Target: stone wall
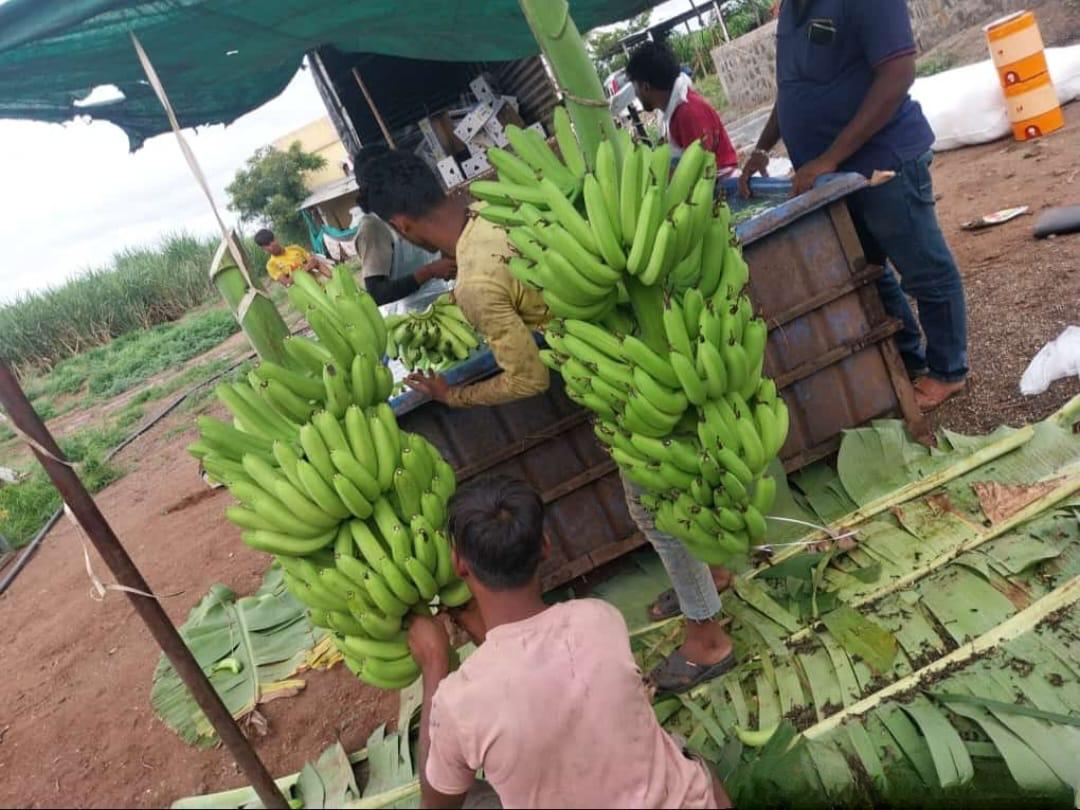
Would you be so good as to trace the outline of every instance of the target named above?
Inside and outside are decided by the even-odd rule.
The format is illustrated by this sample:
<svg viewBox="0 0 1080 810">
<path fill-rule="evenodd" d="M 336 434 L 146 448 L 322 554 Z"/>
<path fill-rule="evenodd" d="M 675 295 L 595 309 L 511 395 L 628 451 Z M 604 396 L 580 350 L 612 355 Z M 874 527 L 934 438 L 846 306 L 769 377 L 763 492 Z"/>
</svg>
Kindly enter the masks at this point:
<svg viewBox="0 0 1080 810">
<path fill-rule="evenodd" d="M 712 57 L 730 105 L 744 112 L 769 103 L 775 95 L 775 53 L 776 23 L 772 22 L 713 50 Z M 1027 6 L 1024 0 L 909 0 L 914 32 L 920 51 L 926 51 L 958 32 Z"/>
</svg>

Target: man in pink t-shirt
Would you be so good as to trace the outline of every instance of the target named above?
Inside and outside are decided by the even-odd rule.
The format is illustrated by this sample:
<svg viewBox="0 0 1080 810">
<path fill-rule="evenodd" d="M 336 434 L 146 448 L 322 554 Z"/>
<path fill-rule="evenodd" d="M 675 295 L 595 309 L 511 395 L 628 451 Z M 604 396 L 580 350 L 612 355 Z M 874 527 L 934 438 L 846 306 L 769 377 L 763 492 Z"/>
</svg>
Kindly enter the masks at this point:
<svg viewBox="0 0 1080 810">
<path fill-rule="evenodd" d="M 424 674 L 419 753 L 422 807 L 460 807 L 480 768 L 506 808 L 525 807 L 699 808 L 732 806 L 722 786 L 703 762 L 689 757 L 657 721 L 631 651 L 628 631 L 620 612 L 600 600 L 583 599 L 549 606 L 543 601 L 538 568 L 549 551 L 540 496 L 525 483 L 502 476 L 476 480 L 461 489 L 450 506 L 455 570 L 472 588 L 482 621 L 483 643 L 456 672 L 450 673 L 448 637 L 442 625 L 430 617 L 413 618 L 409 631 L 409 645 Z"/>
</svg>

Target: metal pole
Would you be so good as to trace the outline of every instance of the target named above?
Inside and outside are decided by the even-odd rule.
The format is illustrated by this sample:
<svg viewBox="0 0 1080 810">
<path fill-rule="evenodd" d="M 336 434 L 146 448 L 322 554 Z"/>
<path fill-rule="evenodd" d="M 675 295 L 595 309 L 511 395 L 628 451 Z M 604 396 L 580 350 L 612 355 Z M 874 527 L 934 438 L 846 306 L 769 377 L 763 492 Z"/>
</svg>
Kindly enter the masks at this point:
<svg viewBox="0 0 1080 810">
<path fill-rule="evenodd" d="M 365 83 L 356 67 L 352 67 L 352 72 L 353 76 L 366 100 L 387 143 L 391 149 L 397 149 L 396 144 L 388 129 L 367 88 Z"/>
<path fill-rule="evenodd" d="M 288 809 L 288 803 L 170 620 L 157 599 L 128 592 L 127 597 L 228 749 L 265 806 L 269 808 Z M 31 444 L 31 449 L 119 584 L 148 593 L 153 593 L 72 468 L 43 453 Z M 8 365 L 0 362 L 0 403 L 16 427 L 58 459 L 64 459 L 63 454 L 45 425 L 30 404 Z"/>
</svg>

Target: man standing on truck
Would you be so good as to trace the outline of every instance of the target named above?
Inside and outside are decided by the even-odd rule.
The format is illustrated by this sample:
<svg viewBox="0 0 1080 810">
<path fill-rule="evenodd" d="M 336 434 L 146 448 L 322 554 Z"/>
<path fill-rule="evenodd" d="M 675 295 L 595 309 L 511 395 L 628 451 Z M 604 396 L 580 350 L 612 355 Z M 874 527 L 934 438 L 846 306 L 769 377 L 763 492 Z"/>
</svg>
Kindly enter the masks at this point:
<svg viewBox="0 0 1080 810">
<path fill-rule="evenodd" d="M 471 586 L 483 623 L 483 642 L 455 673 L 450 674 L 450 644 L 444 628 L 431 616 L 414 617 L 409 628 L 409 646 L 422 671 L 423 695 L 418 756 L 423 808 L 461 807 L 480 769 L 506 807 L 706 808 L 732 806 L 723 787 L 701 760 L 693 758 L 657 722 L 632 654 L 627 625 L 617 609 L 598 599 L 580 599 L 549 606 L 544 601 L 538 569 L 551 550 L 543 529 L 543 505 L 540 496 L 525 483 L 505 476 L 489 476 L 466 483 L 450 502 L 450 530 L 455 571 Z"/>
<path fill-rule="evenodd" d="M 848 205 L 868 261 L 887 267 L 879 287 L 886 310 L 905 324 L 897 339 L 906 364 L 914 379 L 917 403 L 927 412 L 964 389 L 967 372 L 965 295 L 960 274 L 937 220 L 930 170 L 934 135 L 919 105 L 908 96 L 915 78 L 915 44 L 906 0 L 854 2 L 847 0 L 784 0 L 779 11 L 777 35 L 777 100 L 757 146 L 742 170 L 741 191 L 748 197 L 750 176 L 767 171 L 769 152 L 782 138 L 796 170 L 794 193 L 809 191 L 820 176 L 837 171 L 859 172 L 870 178 L 878 170 L 895 172 L 895 178 L 851 195 Z M 919 321 L 915 318 L 905 292 L 918 302 Z M 900 285 L 886 262 L 891 263 L 901 276 Z M 924 351 L 918 323 L 927 337 Z"/>
<path fill-rule="evenodd" d="M 738 156 L 718 113 L 702 96 L 692 89 L 690 77 L 682 71 L 673 52 L 664 43 L 648 42 L 633 51 L 626 69 L 627 76 L 634 84 L 637 95 L 646 111 L 662 110 L 662 134 L 673 147 L 673 157 L 677 158 L 695 141 L 700 140 L 705 149 L 715 154 L 719 178 L 725 177 L 738 168 Z"/>
<path fill-rule="evenodd" d="M 472 214 L 463 198 L 447 196 L 427 164 L 414 154 L 395 152 L 365 166 L 360 186 L 366 189 L 367 208 L 393 226 L 398 233 L 415 244 L 456 258 L 458 273 L 454 296 L 466 317 L 487 340 L 502 374 L 467 386 L 450 386 L 442 375 L 413 374 L 405 381 L 409 386 L 449 406 L 495 405 L 544 393 L 550 385 L 549 372 L 540 359 L 534 333 L 552 317 L 540 293 L 513 278 L 506 265 L 513 254 L 504 230 Z M 657 551 L 669 575 L 687 624 L 685 643 L 649 675 L 659 690 L 680 693 L 719 675 L 734 666 L 732 642 L 720 622 L 721 603 L 709 567 L 694 558 L 676 538 L 656 530 L 651 515 L 638 503 L 636 487 L 624 480 L 631 517 Z"/>
<path fill-rule="evenodd" d="M 292 277 L 295 272 L 311 272 L 329 279 L 330 275 L 330 263 L 316 254 L 311 253 L 299 245 L 293 244 L 282 247 L 271 230 L 264 228 L 255 233 L 254 240 L 269 256 L 266 266 L 267 273 L 271 279 L 287 286 L 292 285 Z"/>
<path fill-rule="evenodd" d="M 379 217 L 368 212 L 365 189 L 361 182 L 363 166 L 367 161 L 384 159 L 389 150 L 367 146 L 357 159 L 355 173 L 359 190 L 357 201 L 363 213 L 358 223 L 355 241 L 356 253 L 365 287 L 379 306 L 400 301 L 407 309 L 414 300 L 420 307 L 447 289 L 445 281 L 456 276 L 456 264 L 452 258 L 441 257 L 401 238 Z"/>
</svg>

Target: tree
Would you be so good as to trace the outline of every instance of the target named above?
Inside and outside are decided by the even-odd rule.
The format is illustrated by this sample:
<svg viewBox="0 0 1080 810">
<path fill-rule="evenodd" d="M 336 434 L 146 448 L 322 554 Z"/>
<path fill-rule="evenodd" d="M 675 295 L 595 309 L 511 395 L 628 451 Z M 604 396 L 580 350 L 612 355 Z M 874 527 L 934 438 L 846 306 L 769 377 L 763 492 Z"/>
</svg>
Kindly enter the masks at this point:
<svg viewBox="0 0 1080 810">
<path fill-rule="evenodd" d="M 244 167 L 238 171 L 227 189 L 230 200 L 230 208 L 238 212 L 243 223 L 256 222 L 270 226 L 282 241 L 305 243 L 308 235 L 297 207 L 309 194 L 302 178 L 305 172 L 321 169 L 327 161 L 321 156 L 303 151 L 299 141 L 294 141 L 285 152 L 270 146 L 260 148 L 246 162 Z"/>
<path fill-rule="evenodd" d="M 650 19 L 651 11 L 646 11 L 619 25 L 613 26 L 605 30 L 598 29 L 589 34 L 587 44 L 591 56 L 602 79 L 612 72 L 624 67 L 628 59 L 618 46 L 619 41 L 629 35 L 648 28 Z"/>
</svg>

